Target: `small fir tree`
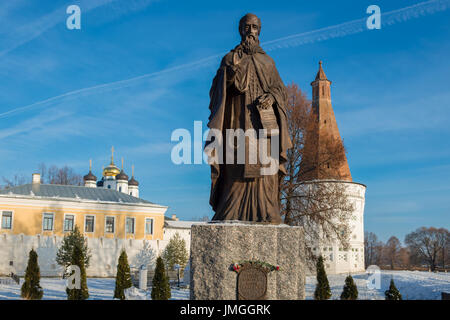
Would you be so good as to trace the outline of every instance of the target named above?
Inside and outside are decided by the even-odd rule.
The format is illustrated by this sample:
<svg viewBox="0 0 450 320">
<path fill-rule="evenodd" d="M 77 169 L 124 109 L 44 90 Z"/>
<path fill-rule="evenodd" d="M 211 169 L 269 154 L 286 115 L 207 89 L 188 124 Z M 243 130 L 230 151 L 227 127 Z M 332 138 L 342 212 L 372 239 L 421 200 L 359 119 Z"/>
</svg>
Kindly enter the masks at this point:
<svg viewBox="0 0 450 320">
<path fill-rule="evenodd" d="M 317 283 L 316 288 L 314 294 L 314 299 L 317 300 L 326 300 L 330 298 L 331 296 L 331 290 L 329 284 L 324 266 L 324 261 L 322 256 L 321 255 L 318 259 L 316 266 L 316 273 Z"/>
<path fill-rule="evenodd" d="M 70 265 L 78 266 L 80 270 L 80 288 L 74 288 L 72 289 L 66 288 L 66 291 L 68 300 L 85 300 L 89 298 L 89 294 L 87 284 L 86 273 L 85 264 L 84 266 L 85 258 L 83 254 L 83 249 L 76 244 L 73 249 L 71 261 Z"/>
<path fill-rule="evenodd" d="M 152 300 L 168 300 L 171 296 L 171 291 L 168 277 L 166 276 L 164 264 L 163 259 L 160 257 L 157 258 L 155 273 L 153 279 L 151 296 Z"/>
<path fill-rule="evenodd" d="M 389 290 L 386 290 L 385 293 L 385 299 L 388 300 L 402 300 L 402 296 L 399 291 L 395 286 L 393 278 L 392 278 L 390 282 Z"/>
<path fill-rule="evenodd" d="M 170 240 L 163 253 L 164 263 L 167 269 L 172 270 L 175 264 L 180 265 L 182 271 L 187 263 L 188 259 L 189 259 L 185 240 L 178 234 L 180 233 L 176 233 Z"/>
<path fill-rule="evenodd" d="M 32 249 L 29 253 L 29 257 L 27 267 L 25 273 L 25 281 L 21 288 L 21 297 L 25 299 L 32 300 L 38 300 L 42 299 L 43 295 L 43 290 L 40 284 L 40 271 L 38 263 L 38 256 L 36 252 Z"/>
<path fill-rule="evenodd" d="M 114 298 L 125 300 L 125 295 L 124 290 L 131 287 L 132 285 L 131 277 L 130 272 L 130 268 L 128 263 L 126 251 L 122 250 L 118 261 L 117 270 L 116 281 L 115 285 Z"/>
<path fill-rule="evenodd" d="M 348 275 L 345 280 L 345 284 L 340 298 L 342 299 L 340 300 L 356 300 L 358 296 L 358 292 L 357 287 L 351 275 Z"/>
<path fill-rule="evenodd" d="M 67 272 L 67 268 L 71 265 L 72 258 L 72 254 L 75 246 L 81 248 L 84 259 L 84 264 L 85 268 L 89 268 L 90 253 L 85 240 L 78 227 L 79 226 L 75 226 L 74 230 L 64 236 L 61 246 L 58 250 L 56 257 L 56 262 L 64 268 L 64 277 L 68 276 Z"/>
</svg>

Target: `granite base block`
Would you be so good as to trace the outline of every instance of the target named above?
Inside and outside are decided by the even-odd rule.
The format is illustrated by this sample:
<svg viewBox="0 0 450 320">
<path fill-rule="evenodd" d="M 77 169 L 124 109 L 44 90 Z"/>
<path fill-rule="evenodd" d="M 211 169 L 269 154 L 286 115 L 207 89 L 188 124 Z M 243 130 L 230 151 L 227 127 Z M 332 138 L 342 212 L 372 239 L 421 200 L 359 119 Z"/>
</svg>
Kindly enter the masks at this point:
<svg viewBox="0 0 450 320">
<path fill-rule="evenodd" d="M 190 283 L 190 299 L 195 300 L 237 300 L 237 273 L 229 270 L 232 264 L 247 260 L 257 260 L 280 266 L 280 270 L 270 272 L 267 281 L 267 292 L 266 296 L 268 300 L 301 300 L 305 298 L 305 276 L 306 272 L 305 257 L 305 244 L 303 228 L 284 225 L 268 225 L 233 223 L 208 223 L 210 224 L 193 225 L 191 229 L 191 254 Z"/>
</svg>

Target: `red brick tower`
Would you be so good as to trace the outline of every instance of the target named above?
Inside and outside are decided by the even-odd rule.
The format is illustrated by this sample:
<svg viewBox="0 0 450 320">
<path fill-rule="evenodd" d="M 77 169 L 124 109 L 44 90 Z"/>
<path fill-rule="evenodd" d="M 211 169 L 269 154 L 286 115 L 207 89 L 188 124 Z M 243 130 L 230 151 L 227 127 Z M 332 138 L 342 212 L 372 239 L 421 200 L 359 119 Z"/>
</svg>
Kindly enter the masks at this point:
<svg viewBox="0 0 450 320">
<path fill-rule="evenodd" d="M 337 180 L 352 181 L 352 178 L 345 153 L 342 153 L 341 159 L 338 164 L 334 162 L 330 156 L 332 146 L 334 145 L 333 140 L 341 142 L 341 138 L 335 117 L 331 102 L 331 94 L 330 89 L 331 81 L 328 80 L 322 67 L 322 61 L 320 61 L 318 71 L 315 80 L 311 83 L 312 89 L 312 103 L 313 111 L 316 117 L 317 124 L 315 125 L 313 134 L 306 138 L 305 145 L 306 152 L 302 161 L 305 168 L 307 168 L 307 180 Z M 330 162 L 326 159 L 330 157 Z M 316 167 L 317 163 L 321 164 Z"/>
</svg>

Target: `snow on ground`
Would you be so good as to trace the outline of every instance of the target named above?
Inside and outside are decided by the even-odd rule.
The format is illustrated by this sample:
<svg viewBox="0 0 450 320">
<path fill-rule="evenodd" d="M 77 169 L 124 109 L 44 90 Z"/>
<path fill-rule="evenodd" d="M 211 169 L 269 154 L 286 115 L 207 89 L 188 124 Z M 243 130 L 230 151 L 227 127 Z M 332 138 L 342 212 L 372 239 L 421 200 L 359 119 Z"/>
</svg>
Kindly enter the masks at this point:
<svg viewBox="0 0 450 320">
<path fill-rule="evenodd" d="M 402 295 L 403 300 L 441 300 L 441 292 L 450 292 L 450 273 L 435 273 L 419 271 L 397 271 L 381 270 L 381 288 L 370 290 L 367 285 L 368 274 L 364 273 L 352 274 L 352 276 L 358 289 L 358 298 L 366 300 L 385 300 L 384 292 L 389 288 L 391 278 L 393 278 L 396 286 Z M 328 277 L 332 293 L 331 299 L 340 299 L 344 284 L 347 274 L 329 275 Z M 316 280 L 315 276 L 308 276 L 306 282 L 306 295 L 307 299 L 313 299 L 314 292 L 316 284 Z"/>
<path fill-rule="evenodd" d="M 432 300 L 441 299 L 441 291 L 450 292 L 450 273 L 436 273 L 417 271 L 393 271 L 383 270 L 381 273 L 381 289 L 368 290 L 366 281 L 369 276 L 364 273 L 352 274 L 359 291 L 359 299 L 375 300 L 380 299 L 384 299 L 384 291 L 388 289 L 391 278 L 393 278 L 397 287 L 401 293 L 404 299 L 408 299 L 415 300 L 419 299 Z M 113 295 L 115 283 L 115 279 L 111 278 L 88 278 L 87 283 L 91 300 L 109 300 L 113 299 Z M 44 290 L 44 295 L 43 299 L 49 300 L 63 300 L 67 299 L 65 289 L 67 281 L 59 278 L 41 278 L 41 285 Z M 20 288 L 23 282 L 23 277 L 20 284 L 7 284 L 0 282 L 0 300 L 9 299 L 20 299 Z M 340 275 L 329 275 L 328 277 L 332 293 L 332 299 L 339 299 L 345 280 L 346 274 Z M 189 299 L 189 290 L 184 288 L 172 288 L 172 300 L 185 300 Z M 316 283 L 315 276 L 308 276 L 306 280 L 306 299 L 312 299 Z M 151 289 L 145 292 L 140 290 L 134 290 L 135 293 L 146 299 L 151 299 Z"/>
<path fill-rule="evenodd" d="M 89 291 L 89 300 L 112 300 L 114 294 L 115 282 L 115 278 L 88 278 L 87 283 Z M 66 290 L 65 292 L 66 284 L 66 280 L 58 278 L 41 278 L 40 284 L 44 291 L 43 300 L 67 300 Z M 0 282 L 0 300 L 11 299 L 21 299 L 20 294 L 20 289 L 24 279 L 21 277 L 19 285 L 15 284 L 4 284 Z M 172 288 L 172 300 L 185 300 L 189 298 L 189 289 L 184 289 Z M 150 299 L 151 290 L 149 290 L 147 294 L 148 299 Z"/>
<path fill-rule="evenodd" d="M 105 300 L 112 299 L 114 291 L 115 279 L 105 278 L 88 278 L 87 283 L 89 290 L 90 299 L 97 300 Z M 41 278 L 40 284 L 44 291 L 43 299 L 48 300 L 67 300 L 66 290 L 65 292 L 66 284 L 66 280 L 59 278 Z M 20 294 L 20 288 L 24 281 L 21 277 L 19 286 L 18 284 L 5 285 L 0 283 L 0 299 L 21 299 Z"/>
</svg>

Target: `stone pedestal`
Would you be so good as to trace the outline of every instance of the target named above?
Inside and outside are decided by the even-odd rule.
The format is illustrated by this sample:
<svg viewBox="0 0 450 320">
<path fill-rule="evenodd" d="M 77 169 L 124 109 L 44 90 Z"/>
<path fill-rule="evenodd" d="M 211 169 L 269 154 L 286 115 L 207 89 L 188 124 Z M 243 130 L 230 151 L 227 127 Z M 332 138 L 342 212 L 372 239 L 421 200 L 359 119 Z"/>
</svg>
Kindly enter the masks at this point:
<svg viewBox="0 0 450 320">
<path fill-rule="evenodd" d="M 232 264 L 247 260 L 257 260 L 279 266 L 281 270 L 268 273 L 267 278 L 267 288 L 266 299 L 271 300 L 296 300 L 305 298 L 305 245 L 303 229 L 299 227 L 295 227 L 284 225 L 266 225 L 223 222 L 193 225 L 191 229 L 191 258 L 190 281 L 190 298 L 194 300 L 237 300 L 237 273 L 229 270 Z"/>
</svg>

